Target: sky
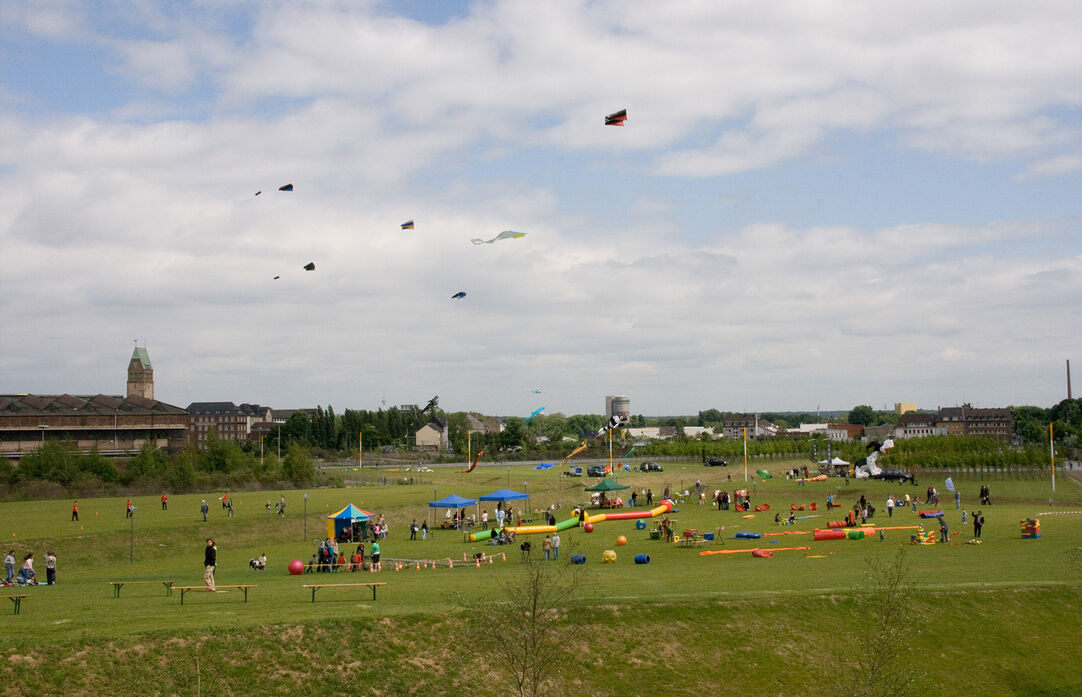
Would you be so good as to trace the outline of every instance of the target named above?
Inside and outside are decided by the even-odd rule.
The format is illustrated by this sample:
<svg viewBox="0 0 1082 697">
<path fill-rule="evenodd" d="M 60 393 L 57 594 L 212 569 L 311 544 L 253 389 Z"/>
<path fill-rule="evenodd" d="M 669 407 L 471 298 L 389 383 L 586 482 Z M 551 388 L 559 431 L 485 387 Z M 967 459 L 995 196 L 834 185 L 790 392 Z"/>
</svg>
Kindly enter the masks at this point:
<svg viewBox="0 0 1082 697">
<path fill-rule="evenodd" d="M 1079 2 L 607 2 L 119 1 L 5 0 L 0 31 L 0 394 L 121 394 L 134 341 L 150 352 L 157 399 L 183 407 L 196 400 L 367 409 L 439 399 L 442 409 L 525 416 L 541 405 L 550 413 L 603 413 L 605 394 L 627 394 L 634 414 L 831 410 L 914 402 L 920 407 L 1054 405 L 1066 396 L 1066 358 L 1082 366 L 1082 11 Z M 629 115 L 625 127 L 604 126 L 604 116 L 623 108 Z M 476 246 L 506 230 L 527 236 Z"/>
</svg>

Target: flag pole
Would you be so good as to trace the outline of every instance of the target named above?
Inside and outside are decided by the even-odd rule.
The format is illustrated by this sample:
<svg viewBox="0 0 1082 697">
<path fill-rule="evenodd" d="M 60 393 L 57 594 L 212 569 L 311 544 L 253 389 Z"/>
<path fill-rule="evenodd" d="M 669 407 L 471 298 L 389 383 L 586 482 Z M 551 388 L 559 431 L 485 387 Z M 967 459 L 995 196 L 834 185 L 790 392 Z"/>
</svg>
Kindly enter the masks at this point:
<svg viewBox="0 0 1082 697">
<path fill-rule="evenodd" d="M 1050 445 L 1051 471 L 1052 477 L 1052 492 L 1055 493 L 1055 469 L 1054 446 L 1053 425 L 1050 421 L 1049 427 Z"/>
</svg>

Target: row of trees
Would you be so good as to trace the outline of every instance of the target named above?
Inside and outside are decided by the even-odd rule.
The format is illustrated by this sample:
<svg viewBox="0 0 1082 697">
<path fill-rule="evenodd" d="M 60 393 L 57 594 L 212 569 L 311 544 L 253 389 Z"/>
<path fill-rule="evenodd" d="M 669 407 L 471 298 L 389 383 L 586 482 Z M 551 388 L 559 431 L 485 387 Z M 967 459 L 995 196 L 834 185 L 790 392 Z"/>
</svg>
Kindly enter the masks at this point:
<svg viewBox="0 0 1082 697">
<path fill-rule="evenodd" d="M 273 452 L 263 458 L 231 441 L 219 438 L 212 432 L 205 448 L 188 447 L 178 453 L 170 455 L 148 443 L 135 457 L 122 461 L 106 458 L 94 450 L 82 453 L 72 441 L 47 440 L 39 449 L 23 457 L 17 467 L 0 458 L 0 487 L 6 494 L 21 493 L 29 496 L 60 491 L 98 493 L 124 488 L 151 491 L 162 488 L 177 492 L 256 485 L 281 486 L 305 485 L 317 479 L 312 457 L 306 447 L 297 442 L 291 443 L 281 460 Z"/>
</svg>

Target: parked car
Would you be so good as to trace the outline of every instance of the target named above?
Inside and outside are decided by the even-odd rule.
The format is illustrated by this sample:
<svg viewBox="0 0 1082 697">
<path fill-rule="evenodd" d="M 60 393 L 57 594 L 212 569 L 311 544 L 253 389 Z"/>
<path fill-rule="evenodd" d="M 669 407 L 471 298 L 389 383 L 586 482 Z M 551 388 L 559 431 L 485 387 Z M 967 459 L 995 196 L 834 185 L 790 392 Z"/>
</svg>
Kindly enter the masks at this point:
<svg viewBox="0 0 1082 697">
<path fill-rule="evenodd" d="M 659 472 L 663 471 L 663 467 L 659 464 L 655 462 L 642 462 L 639 467 L 639 471 L 646 472 L 655 471 Z"/>
<path fill-rule="evenodd" d="M 895 480 L 902 483 L 912 479 L 912 475 L 901 470 L 895 469 L 884 469 L 881 474 L 875 477 L 876 478 L 886 480 Z"/>
<path fill-rule="evenodd" d="M 727 461 L 723 457 L 712 456 L 704 459 L 704 465 L 713 467 L 714 466 L 722 466 L 727 467 L 728 465 Z"/>
<path fill-rule="evenodd" d="M 602 465 L 587 465 L 586 472 L 587 476 L 594 477 L 602 477 L 606 476 L 605 467 Z"/>
</svg>

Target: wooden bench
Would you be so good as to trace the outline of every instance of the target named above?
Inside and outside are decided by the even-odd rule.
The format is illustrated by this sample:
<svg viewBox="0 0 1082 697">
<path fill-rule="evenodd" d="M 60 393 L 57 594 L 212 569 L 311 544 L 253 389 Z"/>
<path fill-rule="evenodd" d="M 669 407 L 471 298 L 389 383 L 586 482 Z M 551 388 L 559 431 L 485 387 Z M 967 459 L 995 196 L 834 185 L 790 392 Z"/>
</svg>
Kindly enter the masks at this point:
<svg viewBox="0 0 1082 697">
<path fill-rule="evenodd" d="M 176 581 L 171 580 L 166 581 L 134 581 L 106 582 L 114 586 L 114 598 L 119 598 L 121 589 L 124 585 L 133 584 L 139 585 L 142 584 L 154 584 L 161 583 L 165 590 L 165 595 L 171 595 L 171 591 Z"/>
<path fill-rule="evenodd" d="M 387 585 L 386 582 L 372 582 L 370 583 L 348 583 L 326 584 L 306 584 L 301 587 L 311 589 L 312 601 L 314 603 L 317 589 L 327 587 L 357 587 L 366 586 L 371 587 L 373 595 L 373 600 L 376 600 L 376 587 Z"/>
<path fill-rule="evenodd" d="M 184 597 L 187 592 L 194 591 L 210 591 L 210 589 L 205 586 L 173 586 L 172 588 L 180 591 L 181 604 L 184 605 Z M 216 585 L 215 591 L 225 588 L 242 589 L 244 596 L 244 602 L 247 603 L 248 597 L 248 589 L 255 586 L 257 584 L 241 584 L 237 585 Z"/>
<path fill-rule="evenodd" d="M 28 595 L 6 595 L 5 597 L 9 599 L 13 604 L 13 614 L 20 614 L 22 600 L 28 597 Z"/>
</svg>

